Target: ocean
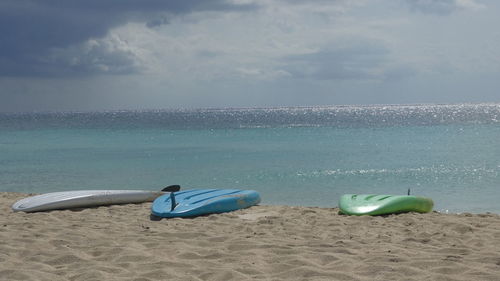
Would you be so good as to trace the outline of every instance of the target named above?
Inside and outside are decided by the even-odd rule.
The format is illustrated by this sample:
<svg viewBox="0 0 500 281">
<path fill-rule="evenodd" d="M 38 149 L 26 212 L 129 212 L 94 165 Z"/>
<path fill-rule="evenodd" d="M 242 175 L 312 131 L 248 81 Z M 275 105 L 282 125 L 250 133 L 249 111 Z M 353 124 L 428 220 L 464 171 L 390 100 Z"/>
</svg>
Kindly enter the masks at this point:
<svg viewBox="0 0 500 281">
<path fill-rule="evenodd" d="M 500 213 L 500 104 L 459 104 L 455 105 L 394 105 L 213 109 L 195 109 L 132 111 L 86 112 L 0 113 L 0 191 L 35 193 L 84 189 L 134 189 L 159 190 L 167 185 L 178 184 L 184 189 L 195 188 L 227 188 L 254 189 L 261 193 L 263 204 L 280 204 L 302 206 L 336 207 L 340 196 L 347 193 L 408 194 L 432 197 L 435 203 L 435 210 L 443 212 Z"/>
</svg>

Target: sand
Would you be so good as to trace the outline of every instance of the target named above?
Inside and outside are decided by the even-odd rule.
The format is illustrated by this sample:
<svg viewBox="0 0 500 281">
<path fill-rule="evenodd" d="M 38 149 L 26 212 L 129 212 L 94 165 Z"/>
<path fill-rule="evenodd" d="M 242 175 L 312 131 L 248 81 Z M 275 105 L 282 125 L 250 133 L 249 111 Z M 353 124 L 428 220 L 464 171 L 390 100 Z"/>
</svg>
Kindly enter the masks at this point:
<svg viewBox="0 0 500 281">
<path fill-rule="evenodd" d="M 230 213 L 186 219 L 172 219 L 152 220 L 150 216 L 151 203 L 120 205 L 77 210 L 69 210 L 35 213 L 13 213 L 9 205 L 27 195 L 16 193 L 0 193 L 0 280 L 219 280 L 468 280 L 500 280 L 500 216 L 495 214 L 404 214 L 381 217 L 352 217 L 339 215 L 336 208 L 293 207 L 287 206 L 258 206 Z"/>
</svg>

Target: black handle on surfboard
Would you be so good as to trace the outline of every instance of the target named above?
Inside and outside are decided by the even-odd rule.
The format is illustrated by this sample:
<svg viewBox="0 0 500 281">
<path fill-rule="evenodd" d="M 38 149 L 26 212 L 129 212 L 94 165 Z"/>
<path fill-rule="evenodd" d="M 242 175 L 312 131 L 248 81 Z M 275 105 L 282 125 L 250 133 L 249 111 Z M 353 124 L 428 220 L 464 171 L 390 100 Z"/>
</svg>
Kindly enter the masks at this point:
<svg viewBox="0 0 500 281">
<path fill-rule="evenodd" d="M 161 191 L 166 192 L 175 192 L 179 191 L 181 187 L 179 186 L 181 185 L 172 185 L 168 186 L 162 189 Z"/>
</svg>

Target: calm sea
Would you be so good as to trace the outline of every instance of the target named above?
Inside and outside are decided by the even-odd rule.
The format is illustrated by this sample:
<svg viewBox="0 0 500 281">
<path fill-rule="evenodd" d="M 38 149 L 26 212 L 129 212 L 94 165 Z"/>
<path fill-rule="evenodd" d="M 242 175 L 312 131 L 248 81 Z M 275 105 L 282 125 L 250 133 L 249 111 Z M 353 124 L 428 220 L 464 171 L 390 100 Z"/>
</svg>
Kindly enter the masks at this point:
<svg viewBox="0 0 500 281">
<path fill-rule="evenodd" d="M 453 105 L 334 106 L 323 107 L 142 111 L 0 114 L 0 191 L 39 193 L 55 191 L 85 189 L 135 189 L 158 190 L 167 185 L 179 184 L 184 188 L 231 188 L 254 189 L 260 192 L 265 204 L 278 204 L 332 207 L 337 205 L 339 196 L 346 193 L 406 194 L 409 188 L 412 194 L 434 198 L 437 211 L 460 212 L 500 212 L 500 104 Z"/>
</svg>

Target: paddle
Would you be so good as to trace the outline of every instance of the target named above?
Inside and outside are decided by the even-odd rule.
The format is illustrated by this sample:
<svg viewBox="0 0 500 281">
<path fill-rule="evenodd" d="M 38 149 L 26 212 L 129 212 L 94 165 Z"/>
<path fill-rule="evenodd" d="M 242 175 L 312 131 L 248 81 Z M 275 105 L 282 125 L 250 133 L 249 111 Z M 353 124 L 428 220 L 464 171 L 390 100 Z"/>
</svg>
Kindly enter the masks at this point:
<svg viewBox="0 0 500 281">
<path fill-rule="evenodd" d="M 172 185 L 168 186 L 162 189 L 161 191 L 166 192 L 175 192 L 179 191 L 181 187 L 179 186 L 181 185 Z"/>
</svg>

